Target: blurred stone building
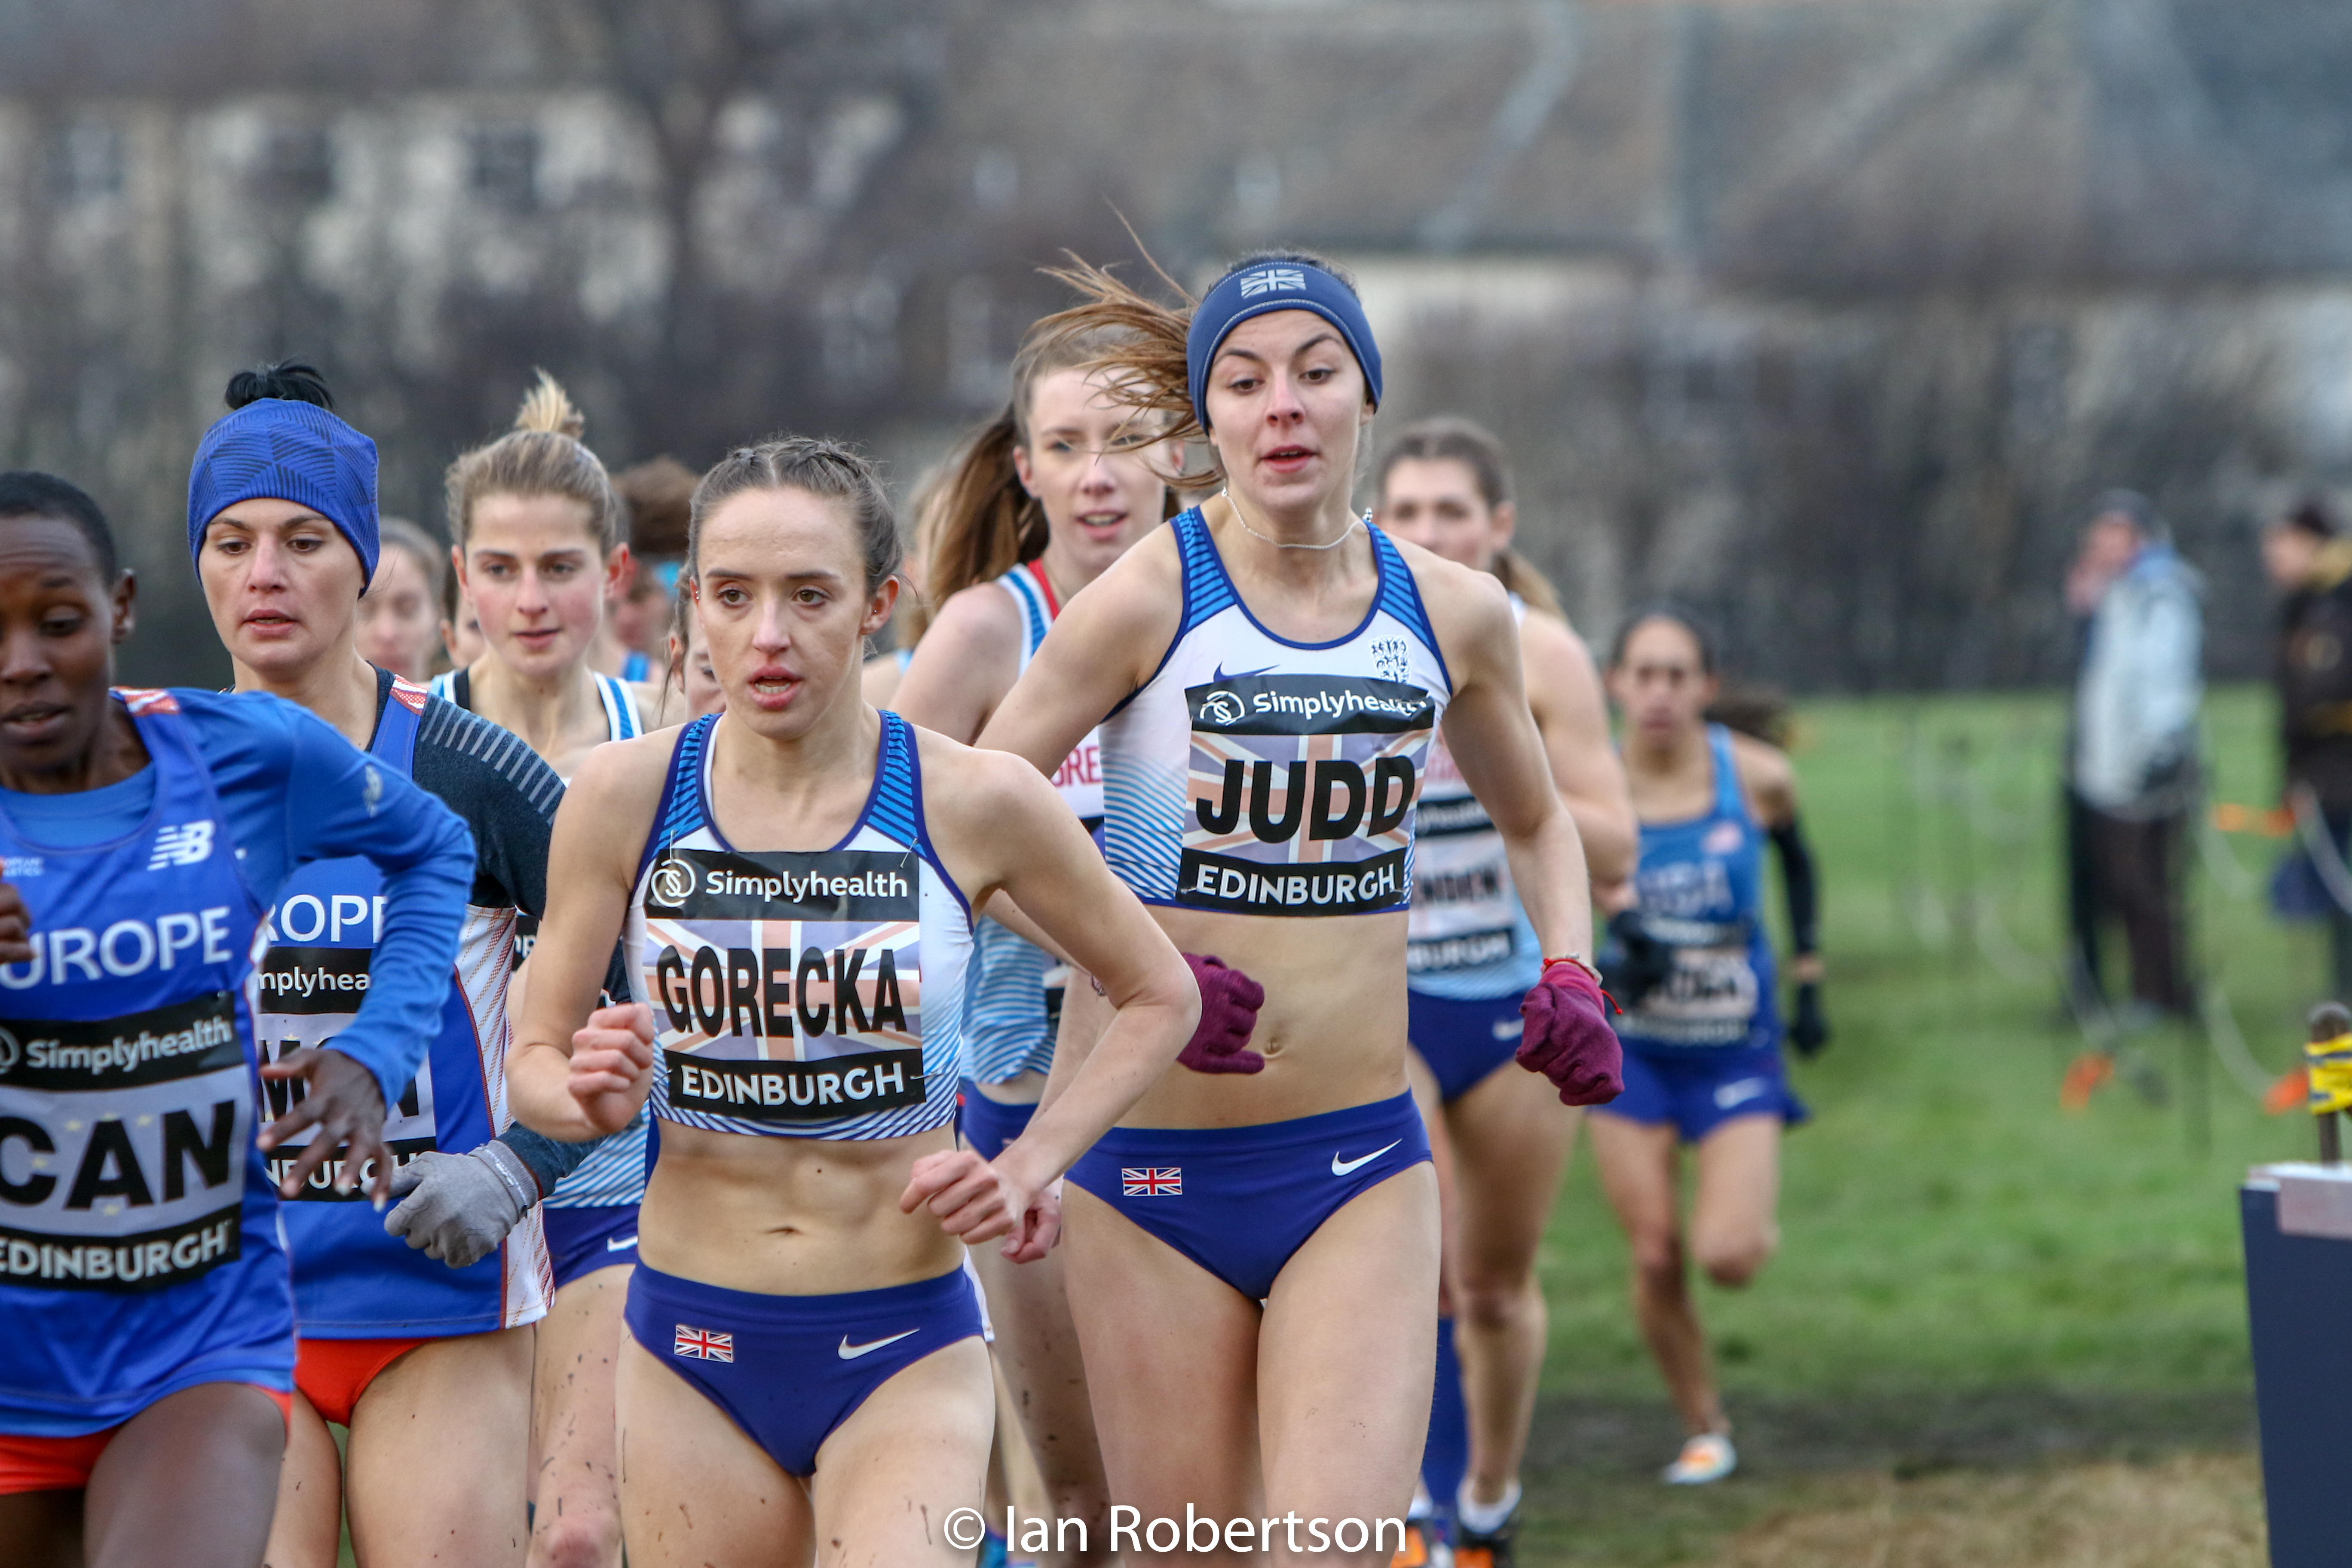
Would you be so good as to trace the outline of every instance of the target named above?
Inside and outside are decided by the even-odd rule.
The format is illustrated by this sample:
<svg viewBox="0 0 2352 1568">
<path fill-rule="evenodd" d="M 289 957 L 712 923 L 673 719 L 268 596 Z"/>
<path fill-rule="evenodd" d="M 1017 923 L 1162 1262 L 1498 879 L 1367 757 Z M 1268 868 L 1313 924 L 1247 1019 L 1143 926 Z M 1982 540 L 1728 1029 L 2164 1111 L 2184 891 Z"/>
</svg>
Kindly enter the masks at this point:
<svg viewBox="0 0 2352 1568">
<path fill-rule="evenodd" d="M 233 367 L 289 353 L 314 360 L 385 452 L 385 507 L 438 526 L 437 474 L 454 452 L 503 426 L 534 364 L 562 375 L 590 411 L 590 440 L 615 465 L 666 450 L 698 465 L 733 441 L 788 427 L 857 437 L 905 483 L 1003 393 L 1004 365 L 1024 323 L 1058 301 L 1035 269 L 1068 247 L 1095 259 L 1133 256 L 1121 218 L 1187 283 L 1242 247 L 1304 243 L 1358 268 L 1391 365 L 1387 424 L 1444 409 L 1493 424 L 1517 452 L 1524 539 L 1593 636 L 1633 599 L 1672 591 L 1720 615 L 1744 673 L 1821 689 L 2047 680 L 2066 658 L 2055 584 L 2084 500 L 2115 483 L 2152 492 L 2212 582 L 2216 673 L 2253 673 L 2265 633 L 2250 529 L 2306 485 L 2352 487 L 2352 7 L 2326 0 L 0 0 L 0 466 L 48 466 L 87 483 L 124 525 L 150 606 L 131 672 L 188 680 L 220 666 L 188 579 L 181 512 L 186 458 Z"/>
</svg>

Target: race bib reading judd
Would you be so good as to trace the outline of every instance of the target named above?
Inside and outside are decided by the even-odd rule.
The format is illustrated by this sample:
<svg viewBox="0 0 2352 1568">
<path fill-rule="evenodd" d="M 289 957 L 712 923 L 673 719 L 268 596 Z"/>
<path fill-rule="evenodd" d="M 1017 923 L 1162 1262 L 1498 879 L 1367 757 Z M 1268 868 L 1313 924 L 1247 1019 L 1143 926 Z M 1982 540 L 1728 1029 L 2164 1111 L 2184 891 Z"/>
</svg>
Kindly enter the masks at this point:
<svg viewBox="0 0 2352 1568">
<path fill-rule="evenodd" d="M 1401 907 L 1409 895 L 1414 805 L 1438 709 L 1428 691 L 1407 683 L 1363 677 L 1256 675 L 1231 677 L 1187 689 L 1192 727 L 1187 806 L 1177 900 L 1187 906 L 1233 912 L 1297 916 L 1356 914 Z"/>
<path fill-rule="evenodd" d="M 672 847 L 652 869 L 645 903 L 644 981 L 654 1000 L 671 1106 L 772 1124 L 821 1121 L 925 1103 L 920 1022 L 919 859 L 909 851 L 743 852 Z"/>
<path fill-rule="evenodd" d="M 245 1159 L 252 1135 L 251 1089 L 232 995 L 217 993 L 135 1016 L 93 1022 L 11 1020 L 0 1025 L 0 1279 L 58 1289 L 138 1291 L 181 1284 L 237 1258 Z"/>
</svg>

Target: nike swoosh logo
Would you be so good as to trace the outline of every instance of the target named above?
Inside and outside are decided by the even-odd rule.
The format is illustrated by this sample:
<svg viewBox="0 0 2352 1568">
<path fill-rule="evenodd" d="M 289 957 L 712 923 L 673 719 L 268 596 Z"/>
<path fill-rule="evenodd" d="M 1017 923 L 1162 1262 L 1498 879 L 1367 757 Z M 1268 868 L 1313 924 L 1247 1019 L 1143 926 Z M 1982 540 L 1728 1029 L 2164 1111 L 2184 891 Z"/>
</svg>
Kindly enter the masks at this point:
<svg viewBox="0 0 2352 1568">
<path fill-rule="evenodd" d="M 1221 662 L 1215 667 L 1213 680 L 1220 682 L 1230 679 L 1248 679 L 1267 673 L 1276 667 L 1269 666 L 1252 670 L 1228 673 L 1223 670 Z"/>
<path fill-rule="evenodd" d="M 837 1356 L 845 1361 L 857 1358 L 919 1332 L 919 1328 L 863 1344 L 853 1346 L 844 1334 L 837 1349 Z"/>
<path fill-rule="evenodd" d="M 1334 1175 L 1345 1175 L 1384 1154 L 1398 1146 L 1402 1140 L 1398 1140 L 1381 1149 L 1355 1159 L 1344 1161 L 1335 1152 L 1331 1163 L 1331 1171 Z"/>
<path fill-rule="evenodd" d="M 616 1251 L 633 1249 L 637 1246 L 638 1238 L 635 1235 L 624 1238 L 608 1238 L 604 1244 L 607 1251 Z"/>
</svg>

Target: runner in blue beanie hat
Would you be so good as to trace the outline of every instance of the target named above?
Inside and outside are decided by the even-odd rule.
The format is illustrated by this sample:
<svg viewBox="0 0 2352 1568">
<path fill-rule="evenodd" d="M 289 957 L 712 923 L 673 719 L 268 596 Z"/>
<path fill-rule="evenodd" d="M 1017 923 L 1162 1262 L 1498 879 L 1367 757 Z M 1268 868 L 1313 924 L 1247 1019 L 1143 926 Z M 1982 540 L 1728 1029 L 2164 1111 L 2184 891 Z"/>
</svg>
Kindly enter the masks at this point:
<svg viewBox="0 0 2352 1568">
<path fill-rule="evenodd" d="M 194 458 L 189 480 L 187 527 L 192 559 L 198 555 L 206 526 L 223 511 L 243 500 L 263 498 L 281 500 L 310 508 L 331 522 L 357 552 L 364 568 L 362 585 L 373 577 L 379 553 L 376 448 L 373 442 L 333 414 L 331 396 L 318 371 L 306 364 L 287 361 L 235 375 L 225 397 L 232 412 L 207 430 Z"/>
</svg>

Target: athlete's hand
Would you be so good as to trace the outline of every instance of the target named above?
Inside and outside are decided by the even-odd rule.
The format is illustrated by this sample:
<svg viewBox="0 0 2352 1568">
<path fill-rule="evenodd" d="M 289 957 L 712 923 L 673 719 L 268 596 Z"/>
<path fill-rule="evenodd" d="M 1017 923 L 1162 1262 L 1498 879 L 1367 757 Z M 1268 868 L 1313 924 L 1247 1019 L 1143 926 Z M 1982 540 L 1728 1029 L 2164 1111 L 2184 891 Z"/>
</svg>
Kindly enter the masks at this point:
<svg viewBox="0 0 2352 1568">
<path fill-rule="evenodd" d="M 1821 1005 L 1820 985 L 1818 982 L 1801 982 L 1797 988 L 1795 1016 L 1790 1025 L 1790 1038 L 1800 1055 L 1809 1059 L 1818 1055 L 1831 1040 L 1831 1032 Z"/>
<path fill-rule="evenodd" d="M 1201 997 L 1199 1023 L 1178 1058 L 1180 1065 L 1203 1074 L 1255 1074 L 1265 1067 L 1265 1056 L 1246 1048 L 1265 994 L 1263 986 L 1242 972 L 1229 968 L 1219 958 L 1186 953 L 1181 955 L 1194 975 Z"/>
<path fill-rule="evenodd" d="M 1563 1103 L 1571 1105 L 1604 1104 L 1617 1098 L 1623 1090 L 1622 1046 L 1606 1018 L 1607 999 L 1597 983 L 1579 964 L 1564 960 L 1549 964 L 1521 1003 L 1524 1034 L 1515 1058 L 1521 1067 L 1545 1076 L 1557 1089 Z"/>
<path fill-rule="evenodd" d="M 19 891 L 13 884 L 0 881 L 0 963 L 27 963 L 35 957 L 35 949 L 30 940 L 31 927 L 29 913 Z"/>
<path fill-rule="evenodd" d="M 383 1140 L 386 1107 L 373 1075 L 352 1058 L 333 1049 L 308 1046 L 260 1068 L 260 1076 L 268 1079 L 302 1079 L 307 1087 L 303 1098 L 284 1115 L 261 1131 L 257 1142 L 265 1154 L 307 1127 L 317 1130 L 281 1183 L 282 1196 L 294 1199 L 309 1178 L 341 1147 L 348 1151 L 334 1184 L 337 1192 L 349 1193 L 359 1184 L 361 1173 L 372 1161 L 375 1169 L 367 1192 L 376 1209 L 381 1212 L 390 1195 L 393 1161 Z"/>
<path fill-rule="evenodd" d="M 1603 978 L 1611 996 L 1621 1008 L 1635 1008 L 1652 992 L 1672 976 L 1675 965 L 1672 952 L 1668 946 L 1648 933 L 1636 909 L 1625 908 L 1613 914 L 1606 924 L 1610 941 L 1609 962 Z"/>
<path fill-rule="evenodd" d="M 1062 1223 L 1061 1184 L 1058 1181 L 1038 1191 L 1022 1217 L 1022 1224 L 1006 1236 L 1000 1248 L 1001 1255 L 1015 1265 L 1041 1261 L 1058 1242 Z"/>
<path fill-rule="evenodd" d="M 586 1026 L 574 1033 L 567 1087 L 590 1124 L 600 1133 L 618 1132 L 632 1121 L 650 1089 L 655 1027 L 651 1007 L 638 1002 L 597 1009 L 591 1015 Z"/>
<path fill-rule="evenodd" d="M 536 1181 L 519 1157 L 495 1139 L 462 1155 L 427 1151 L 397 1171 L 393 1177 L 392 1193 L 404 1200 L 384 1218 L 385 1230 L 453 1268 L 466 1268 L 494 1252 L 539 1197 Z"/>
<path fill-rule="evenodd" d="M 939 1217 L 942 1229 L 971 1246 L 1011 1234 L 1022 1226 L 1037 1196 L 975 1152 L 959 1149 L 936 1152 L 914 1162 L 909 1182 L 899 1201 L 902 1212 L 909 1214 L 924 1207 Z"/>
</svg>

